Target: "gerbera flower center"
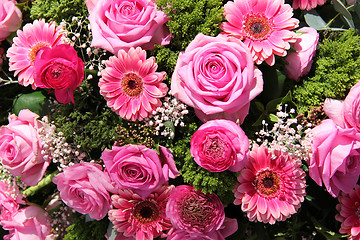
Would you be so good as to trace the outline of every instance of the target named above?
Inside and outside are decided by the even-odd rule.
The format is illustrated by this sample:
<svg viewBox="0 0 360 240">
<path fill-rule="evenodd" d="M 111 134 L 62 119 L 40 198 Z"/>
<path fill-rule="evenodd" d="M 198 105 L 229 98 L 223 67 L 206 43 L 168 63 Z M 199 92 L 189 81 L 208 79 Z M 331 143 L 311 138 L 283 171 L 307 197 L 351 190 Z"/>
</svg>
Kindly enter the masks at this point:
<svg viewBox="0 0 360 240">
<path fill-rule="evenodd" d="M 50 47 L 50 44 L 48 43 L 43 42 L 39 42 L 35 44 L 31 49 L 30 53 L 30 57 L 32 64 L 35 61 L 36 55 L 41 48 L 46 47 Z"/>
<path fill-rule="evenodd" d="M 135 218 L 141 222 L 142 223 L 148 223 L 153 221 L 157 219 L 159 215 L 159 211 L 157 205 L 149 201 L 143 201 L 135 205 L 133 215 L 134 213 Z"/>
<path fill-rule="evenodd" d="M 134 73 L 127 73 L 123 75 L 122 82 L 122 88 L 125 93 L 129 96 L 134 97 L 138 96 L 142 93 L 143 89 L 143 82 L 141 77 Z"/>
<path fill-rule="evenodd" d="M 280 183 L 281 181 L 279 177 L 276 172 L 270 170 L 266 170 L 259 173 L 258 173 L 255 179 L 255 186 L 259 194 L 263 197 L 268 198 L 272 198 L 277 196 L 281 187 Z"/>
<path fill-rule="evenodd" d="M 269 37 L 273 30 L 273 23 L 272 19 L 268 19 L 264 14 L 247 14 L 244 18 L 243 26 L 245 31 L 250 39 L 255 40 L 261 40 L 266 39 Z"/>
<path fill-rule="evenodd" d="M 210 223 L 212 218 L 213 218 L 214 208 L 213 204 L 207 200 L 204 196 L 197 194 L 188 194 L 187 197 L 186 195 L 180 205 L 180 213 L 179 213 L 182 219 L 188 224 L 194 227 L 195 226 L 199 226 L 200 228 L 204 228 Z"/>
<path fill-rule="evenodd" d="M 225 151 L 225 145 L 223 141 L 217 136 L 215 137 L 206 137 L 205 139 L 205 143 L 203 147 L 205 154 L 215 159 L 221 158 L 224 155 Z"/>
</svg>

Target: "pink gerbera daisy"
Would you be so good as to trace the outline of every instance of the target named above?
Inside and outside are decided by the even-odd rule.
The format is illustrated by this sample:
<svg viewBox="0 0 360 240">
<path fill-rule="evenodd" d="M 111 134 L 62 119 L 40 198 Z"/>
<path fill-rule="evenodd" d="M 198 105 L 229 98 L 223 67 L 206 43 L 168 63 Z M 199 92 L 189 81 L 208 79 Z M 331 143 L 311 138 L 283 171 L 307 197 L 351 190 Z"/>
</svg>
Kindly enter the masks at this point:
<svg viewBox="0 0 360 240">
<path fill-rule="evenodd" d="M 341 226 L 339 232 L 343 234 L 350 234 L 348 239 L 355 240 L 360 240 L 360 186 L 356 185 L 354 189 L 348 194 L 341 192 L 338 198 L 339 203 L 336 207 L 339 212 L 335 217 L 335 219 L 341 222 Z"/>
<path fill-rule="evenodd" d="M 241 39 L 250 49 L 253 59 L 256 64 L 260 64 L 264 61 L 271 66 L 275 63 L 275 59 L 274 55 L 285 56 L 290 46 L 289 42 L 296 42 L 296 36 L 295 32 L 290 31 L 298 26 L 299 21 L 295 18 L 291 18 L 293 14 L 291 6 L 287 4 L 284 4 L 284 0 L 234 0 L 234 2 L 230 1 L 225 4 L 224 9 L 224 13 L 225 17 L 228 22 L 224 22 L 220 27 L 224 31 L 223 34 Z"/>
<path fill-rule="evenodd" d="M 15 76 L 19 74 L 18 78 L 19 84 L 25 86 L 32 85 L 33 89 L 37 88 L 34 82 L 34 63 L 36 55 L 41 48 L 46 47 L 53 47 L 60 44 L 64 43 L 63 38 L 63 32 L 61 26 L 56 27 L 54 22 L 47 23 L 42 19 L 36 20 L 32 23 L 29 23 L 25 25 L 22 31 L 20 30 L 17 31 L 17 37 L 14 38 L 14 42 L 8 50 L 6 55 L 9 59 L 9 71 L 15 71 Z"/>
<path fill-rule="evenodd" d="M 109 107 L 123 118 L 134 121 L 137 120 L 141 120 L 148 117 L 152 111 L 161 105 L 160 98 L 164 97 L 168 90 L 166 84 L 162 82 L 166 75 L 166 72 L 155 72 L 157 68 L 157 65 L 153 56 L 146 60 L 146 51 L 141 49 L 140 47 L 132 48 L 127 52 L 121 49 L 116 56 L 112 56 L 105 62 L 106 68 L 101 71 L 102 77 L 99 82 L 100 92 L 105 98 Z"/>
<path fill-rule="evenodd" d="M 305 174 L 301 167 L 301 162 L 293 159 L 286 153 L 278 151 L 274 151 L 274 153 L 269 153 L 267 148 L 263 146 L 254 145 L 250 155 L 249 165 L 241 171 L 238 180 L 239 184 L 235 186 L 234 192 L 236 200 L 233 203 L 237 205 L 242 204 L 242 210 L 247 213 L 248 218 L 252 221 L 257 220 L 261 222 L 273 224 L 277 221 L 283 221 L 288 218 L 297 211 L 301 204 L 304 200 L 306 183 L 305 182 Z"/>
<path fill-rule="evenodd" d="M 114 228 L 119 232 L 123 234 L 124 237 L 136 237 L 136 239 L 151 240 L 161 235 L 163 231 L 171 228 L 171 224 L 165 213 L 166 205 L 169 196 L 174 187 L 174 186 L 161 185 L 144 199 L 133 191 L 128 189 L 120 189 L 118 195 L 111 195 L 112 204 L 115 209 L 109 210 L 108 214 L 110 221 L 114 224 Z"/>
<path fill-rule="evenodd" d="M 296 9 L 300 8 L 301 10 L 305 10 L 305 9 L 309 11 L 310 10 L 317 7 L 317 5 L 321 5 L 325 4 L 326 0 L 294 0 L 292 6 L 295 10 Z"/>
</svg>

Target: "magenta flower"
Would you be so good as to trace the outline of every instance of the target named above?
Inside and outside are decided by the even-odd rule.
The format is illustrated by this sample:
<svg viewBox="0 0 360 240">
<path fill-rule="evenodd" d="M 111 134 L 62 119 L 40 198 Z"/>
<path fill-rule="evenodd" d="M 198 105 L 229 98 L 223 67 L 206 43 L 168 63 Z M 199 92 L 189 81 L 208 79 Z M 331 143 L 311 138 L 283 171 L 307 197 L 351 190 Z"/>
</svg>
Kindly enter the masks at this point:
<svg viewBox="0 0 360 240">
<path fill-rule="evenodd" d="M 220 229 L 225 219 L 224 206 L 216 194 L 205 194 L 200 191 L 202 190 L 195 191 L 194 187 L 186 185 L 180 185 L 173 190 L 168 200 L 166 208 L 166 214 L 175 228 L 181 230 L 188 232 L 201 233 L 206 233 L 218 230 Z"/>
<path fill-rule="evenodd" d="M 84 65 L 82 59 L 78 57 L 77 53 L 72 46 L 65 44 L 61 44 L 51 48 L 47 47 L 43 47 L 38 53 L 34 62 L 34 82 L 37 87 L 44 88 L 54 89 L 56 99 L 61 103 L 74 103 L 73 90 L 79 86 L 84 77 Z"/>
<path fill-rule="evenodd" d="M 242 210 L 247 213 L 249 220 L 273 224 L 277 221 L 284 221 L 297 211 L 304 200 L 306 183 L 305 182 L 305 173 L 301 168 L 301 162 L 293 160 L 287 153 L 276 151 L 273 154 L 268 152 L 267 147 L 255 145 L 250 154 L 249 164 L 240 173 L 238 180 L 239 184 L 236 185 L 234 190 L 235 198 L 234 204 L 241 205 Z"/>
<path fill-rule="evenodd" d="M 111 204 L 110 193 L 116 193 L 116 189 L 112 185 L 108 174 L 103 172 L 101 165 L 93 163 L 78 163 L 64 169 L 64 171 L 53 178 L 53 182 L 58 185 L 56 186 L 60 192 L 60 196 L 66 205 L 83 214 L 88 214 L 92 219 L 100 220 L 105 217 L 107 213 L 111 208 Z"/>
<path fill-rule="evenodd" d="M 334 218 L 340 222 L 341 222 L 341 226 L 339 232 L 343 234 L 347 234 L 351 235 L 347 238 L 350 240 L 360 240 L 360 221 L 359 217 L 360 207 L 360 186 L 356 185 L 352 191 L 347 194 L 341 192 L 338 198 L 339 203 L 336 207 L 339 213 Z"/>
<path fill-rule="evenodd" d="M 160 98 L 164 97 L 168 90 L 166 84 L 162 82 L 166 76 L 166 72 L 155 72 L 157 68 L 154 56 L 146 60 L 146 52 L 139 47 L 135 49 L 133 47 L 127 52 L 120 50 L 116 56 L 112 56 L 105 62 L 106 68 L 101 71 L 102 77 L 99 82 L 100 92 L 105 98 L 109 107 L 123 118 L 134 121 L 137 120 L 142 120 L 150 115 L 157 107 L 161 106 Z"/>
<path fill-rule="evenodd" d="M 39 50 L 44 47 L 50 47 L 50 48 L 63 43 L 62 36 L 63 38 L 62 29 L 60 26 L 56 27 L 54 22 L 47 23 L 43 20 L 36 20 L 32 23 L 33 24 L 29 23 L 24 26 L 22 31 L 20 30 L 17 31 L 17 37 L 13 38 L 13 44 L 8 50 L 6 55 L 9 59 L 9 71 L 15 71 L 14 76 L 18 75 L 18 80 L 21 85 L 25 86 L 32 85 L 33 89 L 37 88 L 34 82 L 34 69 L 33 69 L 36 56 Z"/>
<path fill-rule="evenodd" d="M 160 155 L 154 150 L 150 149 L 143 145 L 128 145 L 119 147 L 114 145 L 111 150 L 103 150 L 102 157 L 105 167 L 111 178 L 119 188 L 131 189 L 145 199 L 157 186 L 167 183 L 170 177 L 175 178 L 179 173 L 177 169 L 172 155 L 165 147 L 161 146 L 159 147 Z"/>
<path fill-rule="evenodd" d="M 165 185 L 160 185 L 150 194 L 144 200 L 142 197 L 131 190 L 127 189 L 120 189 L 118 195 L 112 195 L 112 204 L 114 209 L 108 211 L 109 219 L 113 224 L 115 229 L 125 237 L 133 237 L 137 239 L 147 240 L 151 240 L 163 234 L 162 232 L 171 228 L 171 224 L 165 213 L 166 204 L 170 194 L 174 187 Z"/>
<path fill-rule="evenodd" d="M 249 148 L 249 140 L 242 129 L 235 123 L 229 120 L 210 120 L 201 126 L 193 135 L 191 139 L 191 144 L 190 151 L 196 163 L 200 166 L 212 172 L 220 172 L 228 169 L 235 172 L 240 171 L 244 166 L 248 160 Z"/>
<path fill-rule="evenodd" d="M 292 6 L 295 9 L 301 8 L 299 9 L 304 10 L 306 9 L 308 11 L 312 9 L 317 7 L 318 5 L 322 5 L 326 3 L 326 0 L 294 0 Z"/>
<path fill-rule="evenodd" d="M 296 42 L 296 36 L 295 32 L 290 31 L 298 26 L 299 21 L 295 18 L 291 18 L 293 14 L 291 6 L 284 3 L 284 0 L 234 0 L 234 2 L 230 1 L 225 4 L 224 9 L 224 14 L 227 22 L 222 23 L 221 28 L 224 32 L 225 35 L 241 39 L 250 50 L 254 61 L 256 64 L 260 64 L 264 61 L 271 66 L 275 64 L 275 59 L 274 54 L 280 56 L 284 56 L 288 53 L 285 51 L 291 48 L 289 42 Z"/>
</svg>

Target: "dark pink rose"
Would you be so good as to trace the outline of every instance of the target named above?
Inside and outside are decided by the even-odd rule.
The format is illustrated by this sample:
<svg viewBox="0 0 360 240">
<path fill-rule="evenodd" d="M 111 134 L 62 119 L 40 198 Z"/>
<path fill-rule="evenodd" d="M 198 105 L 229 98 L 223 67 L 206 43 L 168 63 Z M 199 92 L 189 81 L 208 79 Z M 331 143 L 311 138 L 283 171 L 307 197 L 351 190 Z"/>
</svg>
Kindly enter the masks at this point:
<svg viewBox="0 0 360 240">
<path fill-rule="evenodd" d="M 37 54 L 34 63 L 34 80 L 37 87 L 44 88 L 54 89 L 56 98 L 59 102 L 64 104 L 72 102 L 74 103 L 73 90 L 79 86 L 84 77 L 84 65 L 82 60 L 77 55 L 76 51 L 72 46 L 65 44 L 61 44 L 52 48 L 44 47 Z"/>
<path fill-rule="evenodd" d="M 83 214 L 88 214 L 93 219 L 99 220 L 105 217 L 111 208 L 111 201 L 110 192 L 113 193 L 117 192 L 111 183 L 111 181 L 107 173 L 103 172 L 101 165 L 93 163 L 86 163 L 78 163 L 64 169 L 64 171 L 53 178 L 53 182 L 58 185 L 56 186 L 60 192 L 60 196 L 64 203 L 70 207 Z"/>
<path fill-rule="evenodd" d="M 22 21 L 22 14 L 19 8 L 16 7 L 16 1 L 8 0 L 0 0 L 0 41 L 3 41 L 10 33 L 15 31 L 20 28 Z"/>
<path fill-rule="evenodd" d="M 0 225 L 2 225 L 2 221 L 11 220 L 13 214 L 17 212 L 19 208 L 19 204 L 25 204 L 25 203 L 22 199 L 22 195 L 19 191 L 16 186 L 10 186 L 7 182 L 1 181 L 0 182 Z"/>
<path fill-rule="evenodd" d="M 310 27 L 304 27 L 298 30 L 301 34 L 297 38 L 296 42 L 293 45 L 295 52 L 290 53 L 284 60 L 288 63 L 285 66 L 286 73 L 288 78 L 295 81 L 299 81 L 301 77 L 302 77 L 308 74 L 311 68 L 313 62 L 313 58 L 315 54 L 319 38 L 319 35 L 315 29 Z"/>
<path fill-rule="evenodd" d="M 160 155 L 154 150 L 148 148 L 142 145 L 128 145 L 119 147 L 114 145 L 111 150 L 103 150 L 102 157 L 105 167 L 109 174 L 111 179 L 116 183 L 118 187 L 132 189 L 143 198 L 146 198 L 149 193 L 159 185 L 167 183 L 169 177 L 173 178 L 177 176 L 179 173 L 175 166 L 174 160 L 171 153 L 164 147 L 160 146 Z"/>
<path fill-rule="evenodd" d="M 13 176 L 21 176 L 22 181 L 31 186 L 36 185 L 42 178 L 46 170 L 50 163 L 50 159 L 45 160 L 41 152 L 43 150 L 41 142 L 42 142 L 37 130 L 43 127 L 43 123 L 37 120 L 39 116 L 27 109 L 19 112 L 18 117 L 14 115 L 9 115 L 9 124 L 6 126 L 2 126 L 0 130 L 0 159 L 4 167 L 8 169 Z"/>
<path fill-rule="evenodd" d="M 87 3 L 90 13 L 89 19 L 93 37 L 92 46 L 101 48 L 109 51 L 115 55 L 120 49 L 127 50 L 133 47 L 141 47 L 146 50 L 154 48 L 154 44 L 166 45 L 169 44 L 171 36 L 164 24 L 170 19 L 161 11 L 157 10 L 156 4 L 151 0 L 123 0 L 101 1 L 88 0 Z"/>
<path fill-rule="evenodd" d="M 31 205 L 31 206 L 26 207 L 19 210 L 14 214 L 11 220 L 5 221 L 2 224 L 3 228 L 9 231 L 9 235 L 5 236 L 4 239 L 17 240 L 51 240 L 55 239 L 55 235 L 52 231 L 51 220 L 50 216 L 41 208 L 36 206 Z"/>
<path fill-rule="evenodd" d="M 327 115 L 338 125 L 344 128 L 355 128 L 360 133 L 360 82 L 359 82 L 353 86 L 344 100 L 326 99 L 324 103 L 324 110 Z"/>
<path fill-rule="evenodd" d="M 171 91 L 173 95 L 186 104 L 194 108 L 197 116 L 204 122 L 213 119 L 218 119 L 223 118 L 235 121 L 239 119 L 241 124 L 248 113 L 251 100 L 255 98 L 263 89 L 263 83 L 262 74 L 260 70 L 254 67 L 252 57 L 247 47 L 241 41 L 234 38 L 227 38 L 223 36 L 214 37 L 198 34 L 195 38 L 189 45 L 184 52 L 180 53 L 171 81 Z"/>
<path fill-rule="evenodd" d="M 202 167 L 212 172 L 220 172 L 228 169 L 231 171 L 237 172 L 241 170 L 248 160 L 249 154 L 249 140 L 242 129 L 235 123 L 229 120 L 210 120 L 201 126 L 193 135 L 191 139 L 191 149 L 190 147 L 191 154 L 194 158 L 195 162 Z"/>
<path fill-rule="evenodd" d="M 313 136 L 312 145 L 312 155 L 309 164 L 309 176 L 321 187 L 323 182 L 327 190 L 333 197 L 337 197 L 340 191 L 348 193 L 353 189 L 359 179 L 360 171 L 360 133 L 353 128 L 344 129 L 336 125 L 332 119 L 325 120 L 311 131 Z"/>
</svg>

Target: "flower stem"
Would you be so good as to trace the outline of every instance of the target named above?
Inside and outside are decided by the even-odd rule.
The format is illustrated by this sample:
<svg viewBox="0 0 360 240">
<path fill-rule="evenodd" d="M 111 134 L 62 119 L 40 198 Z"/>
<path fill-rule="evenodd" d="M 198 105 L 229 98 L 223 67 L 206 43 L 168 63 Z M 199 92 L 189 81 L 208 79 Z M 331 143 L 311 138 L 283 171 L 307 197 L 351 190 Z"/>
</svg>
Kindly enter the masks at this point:
<svg viewBox="0 0 360 240">
<path fill-rule="evenodd" d="M 52 178 L 58 174 L 59 172 L 57 169 L 56 171 L 48 175 L 41 180 L 36 186 L 32 186 L 23 191 L 23 194 L 26 196 L 31 196 L 33 195 L 39 190 L 46 186 L 52 182 Z"/>
</svg>

